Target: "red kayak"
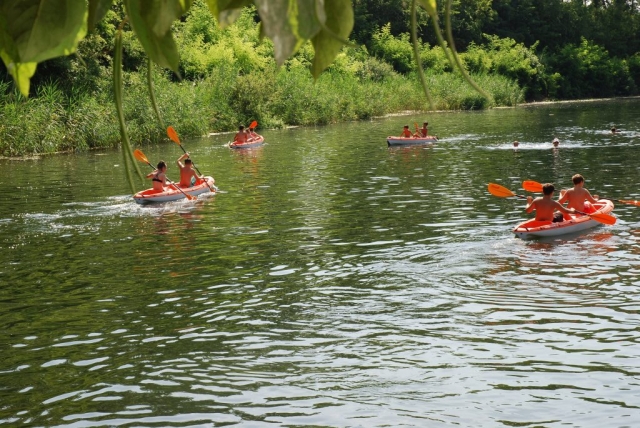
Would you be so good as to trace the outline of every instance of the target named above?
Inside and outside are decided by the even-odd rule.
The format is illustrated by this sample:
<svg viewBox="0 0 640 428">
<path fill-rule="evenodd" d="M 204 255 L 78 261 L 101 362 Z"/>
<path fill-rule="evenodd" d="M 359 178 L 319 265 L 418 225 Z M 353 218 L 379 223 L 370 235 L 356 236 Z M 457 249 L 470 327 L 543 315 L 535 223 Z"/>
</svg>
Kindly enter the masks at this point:
<svg viewBox="0 0 640 428">
<path fill-rule="evenodd" d="M 387 139 L 388 146 L 408 145 L 417 144 L 429 144 L 438 141 L 438 139 L 436 136 L 418 137 L 408 137 L 392 136 L 388 136 Z"/>
<path fill-rule="evenodd" d="M 520 238 L 535 237 L 556 236 L 574 232 L 577 232 L 592 228 L 600 225 L 601 223 L 593 219 L 588 215 L 571 215 L 571 219 L 561 222 L 553 223 L 550 221 L 538 221 L 531 219 L 517 225 L 512 231 Z M 611 214 L 614 208 L 614 204 L 609 200 L 601 199 L 594 206 L 595 211 L 590 215 L 605 214 Z"/>
<path fill-rule="evenodd" d="M 240 143 L 235 141 L 228 144 L 230 148 L 239 149 L 256 147 L 262 145 L 264 142 L 264 137 L 260 135 L 256 134 L 256 137 L 253 137 L 249 139 L 245 142 L 244 143 Z"/>
<path fill-rule="evenodd" d="M 165 186 L 164 191 L 158 191 L 154 189 L 149 189 L 138 192 L 133 197 L 135 201 L 139 204 L 166 202 L 178 200 L 186 198 L 185 193 L 191 196 L 196 196 L 206 192 L 215 192 L 214 184 L 215 180 L 209 176 L 205 176 L 203 181 L 193 186 L 187 187 L 180 186 L 181 191 L 177 189 L 173 184 Z"/>
</svg>

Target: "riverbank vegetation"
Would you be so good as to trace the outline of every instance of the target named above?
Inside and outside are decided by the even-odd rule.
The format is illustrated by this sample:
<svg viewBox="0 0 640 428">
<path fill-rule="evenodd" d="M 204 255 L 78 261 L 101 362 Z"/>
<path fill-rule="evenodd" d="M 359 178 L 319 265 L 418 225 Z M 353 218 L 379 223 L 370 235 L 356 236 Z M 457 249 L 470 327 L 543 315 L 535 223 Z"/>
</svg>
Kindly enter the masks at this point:
<svg viewBox="0 0 640 428">
<path fill-rule="evenodd" d="M 273 43 L 260 37 L 260 28 L 255 10 L 247 7 L 236 22 L 223 30 L 216 25 L 204 1 L 196 0 L 185 17 L 174 24 L 174 33 L 180 54 L 179 75 L 153 65 L 151 73 L 162 121 L 175 127 L 183 137 L 205 135 L 210 132 L 231 131 L 256 119 L 262 128 L 321 124 L 364 119 L 405 110 L 425 110 L 429 108 L 417 76 L 409 34 L 409 17 L 401 1 L 354 1 L 356 25 L 352 33 L 352 44 L 345 46 L 328 69 L 315 80 L 309 72 L 314 56 L 309 42 L 279 68 L 275 63 Z M 431 39 L 426 12 L 419 16 L 421 26 L 419 50 L 435 109 L 477 109 L 514 105 L 531 100 L 636 95 L 640 86 L 640 55 L 637 51 L 638 31 L 616 49 L 609 49 L 603 34 L 573 36 L 563 45 L 558 40 L 568 23 L 550 31 L 546 38 L 532 40 L 530 33 L 509 32 L 504 13 L 524 18 L 524 10 L 495 10 L 486 1 L 461 1 L 452 20 L 464 67 L 489 95 L 487 99 L 477 92 L 453 69 L 441 48 Z M 122 7 L 117 1 L 94 31 L 81 41 L 76 55 L 56 58 L 41 63 L 32 79 L 29 99 L 19 93 L 5 69 L 0 70 L 0 155 L 8 156 L 117 146 L 121 140 L 114 105 L 111 73 L 114 35 L 123 18 Z M 130 139 L 136 144 L 156 142 L 166 138 L 151 105 L 147 83 L 148 62 L 143 49 L 129 27 L 125 25 L 123 58 L 124 112 Z M 628 25 L 638 29 L 638 11 L 624 18 Z M 567 2 L 545 0 L 545 7 Z M 482 32 L 493 25 L 495 30 L 491 36 Z M 589 22 L 591 15 L 584 13 L 580 22 Z M 612 8 L 600 8 L 601 16 Z"/>
</svg>

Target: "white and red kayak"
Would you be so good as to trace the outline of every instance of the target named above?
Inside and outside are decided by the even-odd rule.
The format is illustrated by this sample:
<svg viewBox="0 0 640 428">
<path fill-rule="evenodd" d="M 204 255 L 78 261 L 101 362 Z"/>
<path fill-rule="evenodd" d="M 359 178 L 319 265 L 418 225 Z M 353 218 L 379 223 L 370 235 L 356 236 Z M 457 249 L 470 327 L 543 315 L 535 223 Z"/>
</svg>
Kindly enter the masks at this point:
<svg viewBox="0 0 640 428">
<path fill-rule="evenodd" d="M 136 193 L 133 197 L 138 204 L 157 203 L 174 201 L 186 198 L 185 193 L 195 197 L 206 192 L 215 192 L 215 188 L 214 186 L 215 180 L 209 176 L 205 176 L 203 181 L 189 187 L 184 187 L 177 184 L 171 184 L 165 187 L 163 191 L 158 191 L 154 189 L 147 189 Z M 182 191 L 179 190 L 175 187 L 178 186 Z"/>
<path fill-rule="evenodd" d="M 571 215 L 572 219 L 561 222 L 553 223 L 550 221 L 537 221 L 534 219 L 526 221 L 517 225 L 513 231 L 519 238 L 556 236 L 581 231 L 595 227 L 602 223 L 595 220 L 588 215 L 579 215 Z M 614 208 L 613 202 L 603 199 L 594 204 L 595 211 L 589 214 L 593 215 L 604 214 L 611 214 Z"/>
<path fill-rule="evenodd" d="M 264 142 L 264 137 L 261 135 L 256 134 L 256 136 L 249 139 L 245 142 L 244 143 L 240 143 L 235 141 L 228 144 L 230 148 L 240 149 L 245 148 L 250 148 L 259 146 L 263 144 Z"/>
<path fill-rule="evenodd" d="M 408 145 L 417 144 L 427 144 L 436 142 L 438 140 L 437 136 L 415 137 L 408 137 L 392 136 L 387 137 L 387 142 L 388 146 Z"/>
</svg>

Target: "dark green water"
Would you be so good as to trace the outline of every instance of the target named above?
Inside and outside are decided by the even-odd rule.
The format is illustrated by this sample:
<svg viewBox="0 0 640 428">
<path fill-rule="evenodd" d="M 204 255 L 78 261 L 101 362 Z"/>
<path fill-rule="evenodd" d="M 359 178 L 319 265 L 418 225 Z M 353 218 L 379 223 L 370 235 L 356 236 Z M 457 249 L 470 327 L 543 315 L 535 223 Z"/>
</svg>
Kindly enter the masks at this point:
<svg viewBox="0 0 640 428">
<path fill-rule="evenodd" d="M 640 292 L 640 207 L 617 204 L 618 224 L 555 239 L 525 241 L 515 238 L 510 229 L 526 217 L 522 200 L 497 198 L 487 193 L 487 183 L 496 182 L 522 194 L 521 181 L 529 179 L 568 187 L 573 173 L 582 173 L 592 193 L 619 199 L 640 199 L 640 99 L 399 117 L 318 128 L 263 131 L 267 144 L 254 150 L 232 151 L 224 146 L 230 135 L 182 142 L 202 172 L 214 176 L 221 193 L 151 208 L 134 204 L 124 177 L 121 152 L 97 152 L 23 160 L 0 160 L 3 193 L 0 214 L 0 425 L 63 427 L 114 426 L 336 426 L 534 426 L 592 427 L 640 425 Z M 388 148 L 384 138 L 425 119 L 441 140 L 431 147 Z M 168 177 L 177 179 L 175 160 L 183 153 L 174 143 L 141 148 L 152 163 L 169 161 Z M 554 135 L 562 141 L 558 150 L 551 149 Z M 623 131 L 616 136 L 608 131 L 613 124 Z"/>
</svg>

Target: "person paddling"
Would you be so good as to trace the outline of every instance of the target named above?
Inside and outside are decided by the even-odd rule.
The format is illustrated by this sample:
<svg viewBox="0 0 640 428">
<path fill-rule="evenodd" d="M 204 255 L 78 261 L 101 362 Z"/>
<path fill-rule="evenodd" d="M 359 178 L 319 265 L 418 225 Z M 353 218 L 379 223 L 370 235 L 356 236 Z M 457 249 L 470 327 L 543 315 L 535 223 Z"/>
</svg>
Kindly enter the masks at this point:
<svg viewBox="0 0 640 428">
<path fill-rule="evenodd" d="M 185 152 L 176 162 L 180 170 L 180 187 L 190 187 L 194 185 L 204 179 L 202 176 L 198 175 L 196 171 L 193 169 L 193 165 L 192 161 L 189 157 L 189 153 Z M 183 165 L 182 160 L 185 160 Z"/>
<path fill-rule="evenodd" d="M 428 133 L 428 130 L 427 125 L 428 127 L 428 122 L 423 122 L 423 127 L 417 130 L 415 134 L 413 135 L 416 137 L 427 137 Z"/>
<path fill-rule="evenodd" d="M 157 165 L 157 169 L 147 175 L 146 178 L 152 179 L 153 183 L 153 189 L 159 192 L 163 192 L 166 185 L 166 174 L 167 166 L 165 162 L 161 160 Z"/>
<path fill-rule="evenodd" d="M 534 210 L 536 210 L 535 220 L 539 221 L 562 222 L 563 218 L 562 215 L 554 215 L 555 210 L 565 214 L 575 214 L 576 210 L 572 208 L 568 209 L 558 202 L 552 199 L 555 188 L 552 184 L 548 183 L 543 185 L 543 196 L 534 199 L 530 196 L 527 197 L 527 205 L 525 209 L 527 213 L 531 213 Z"/>
<path fill-rule="evenodd" d="M 413 136 L 410 130 L 408 125 L 404 125 L 403 130 L 400 136 L 406 138 L 410 138 Z"/>
<path fill-rule="evenodd" d="M 580 174 L 576 174 L 572 177 L 572 181 L 575 187 L 564 192 L 558 201 L 561 205 L 567 202 L 567 208 L 571 208 L 588 213 L 592 213 L 596 211 L 592 204 L 595 204 L 599 198 L 597 195 L 592 196 L 588 190 L 584 188 L 584 177 Z"/>
<path fill-rule="evenodd" d="M 234 143 L 241 144 L 242 144 L 246 143 L 247 139 L 247 134 L 244 129 L 244 126 L 240 124 L 238 133 L 235 135 L 234 139 Z"/>
</svg>

